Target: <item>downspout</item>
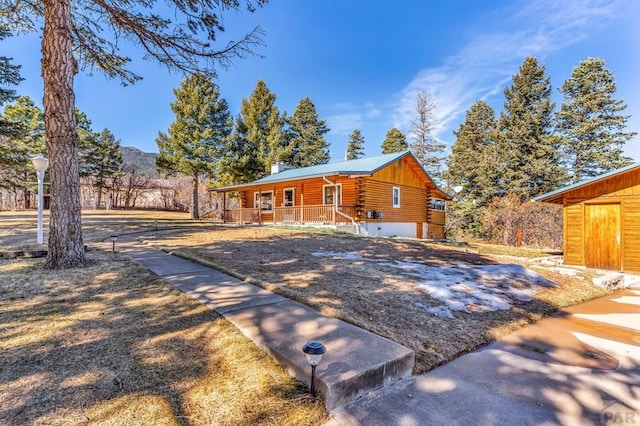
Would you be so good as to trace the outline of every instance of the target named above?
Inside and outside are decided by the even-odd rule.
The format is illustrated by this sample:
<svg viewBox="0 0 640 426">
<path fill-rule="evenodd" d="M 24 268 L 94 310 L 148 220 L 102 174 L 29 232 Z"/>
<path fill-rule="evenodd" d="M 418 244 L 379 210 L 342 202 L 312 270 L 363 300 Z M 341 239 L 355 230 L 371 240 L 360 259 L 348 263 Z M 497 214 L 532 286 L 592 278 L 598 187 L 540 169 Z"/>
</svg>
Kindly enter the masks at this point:
<svg viewBox="0 0 640 426">
<path fill-rule="evenodd" d="M 354 218 L 342 212 L 338 209 L 338 201 L 337 184 L 333 182 L 326 178 L 326 176 L 322 176 L 322 179 L 326 182 L 334 187 L 334 211 L 338 214 L 342 216 L 351 221 L 351 222 L 355 228 L 357 236 L 358 235 L 360 235 L 359 230 L 359 225 L 356 223 Z"/>
</svg>

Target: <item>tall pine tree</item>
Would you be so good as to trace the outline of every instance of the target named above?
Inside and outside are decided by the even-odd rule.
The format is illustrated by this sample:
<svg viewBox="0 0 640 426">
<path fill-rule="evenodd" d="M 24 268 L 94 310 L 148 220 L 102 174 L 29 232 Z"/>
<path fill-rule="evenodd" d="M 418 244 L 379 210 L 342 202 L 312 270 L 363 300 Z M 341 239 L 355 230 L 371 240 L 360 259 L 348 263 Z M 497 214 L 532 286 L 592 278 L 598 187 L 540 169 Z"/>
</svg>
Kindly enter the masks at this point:
<svg viewBox="0 0 640 426">
<path fill-rule="evenodd" d="M 24 208 L 30 208 L 30 195 L 33 185 L 29 183 L 35 180 L 35 171 L 31 162 L 30 158 L 38 154 L 46 154 L 44 124 L 44 116 L 42 110 L 36 106 L 32 99 L 22 95 L 12 104 L 7 105 L 0 119 L 12 130 L 5 135 L 0 137 L 0 186 L 15 191 L 21 191 L 23 195 Z"/>
<path fill-rule="evenodd" d="M 222 184 L 241 183 L 249 182 L 268 175 L 272 164 L 279 161 L 285 161 L 290 158 L 289 137 L 284 128 L 286 120 L 286 115 L 280 113 L 278 108 L 275 104 L 276 94 L 270 91 L 263 80 L 259 80 L 250 96 L 242 100 L 240 112 L 236 120 L 235 132 L 229 141 L 220 165 L 218 182 Z"/>
<path fill-rule="evenodd" d="M 346 155 L 346 160 L 351 160 L 360 158 L 364 157 L 364 144 L 365 140 L 359 129 L 355 129 L 349 137 L 349 141 L 347 146 Z"/>
<path fill-rule="evenodd" d="M 484 101 L 480 100 L 473 104 L 467 112 L 464 121 L 454 133 L 456 138 L 447 161 L 448 169 L 445 173 L 445 177 L 451 186 L 461 186 L 462 190 L 456 196 L 454 202 L 450 203 L 448 217 L 457 224 L 457 229 L 475 238 L 482 238 L 484 233 L 481 220 L 481 215 L 484 208 L 498 192 L 496 185 L 495 146 L 495 114 L 493 108 Z"/>
<path fill-rule="evenodd" d="M 564 97 L 562 105 L 557 115 L 557 128 L 562 137 L 564 157 L 571 179 L 574 183 L 632 163 L 632 159 L 624 156 L 622 150 L 625 143 L 637 133 L 625 131 L 629 116 L 621 114 L 628 106 L 621 100 L 617 100 L 613 97 L 617 89 L 613 72 L 605 67 L 604 59 L 596 58 L 588 58 L 574 68 L 571 77 L 565 81 L 560 90 Z"/>
<path fill-rule="evenodd" d="M 166 173 L 177 173 L 193 177 L 193 190 L 191 212 L 191 217 L 195 219 L 199 218 L 199 204 L 198 199 L 200 178 L 205 174 L 210 175 L 216 171 L 216 163 L 222 156 L 227 140 L 231 134 L 233 126 L 233 121 L 228 109 L 227 101 L 221 98 L 218 88 L 208 76 L 202 73 L 195 73 L 183 80 L 179 88 L 174 89 L 176 100 L 171 104 L 171 108 L 175 115 L 175 120 L 170 126 L 167 134 L 160 132 L 156 140 L 159 150 L 159 154 L 156 160 L 156 165 L 159 171 Z"/>
<path fill-rule="evenodd" d="M 388 154 L 405 151 L 409 148 L 405 135 L 401 131 L 396 128 L 392 128 L 387 132 L 384 140 L 381 146 L 382 150 L 382 154 Z"/>
<path fill-rule="evenodd" d="M 120 147 L 120 140 L 116 139 L 109 129 L 105 128 L 101 132 L 90 139 L 94 142 L 86 145 L 81 151 L 79 162 L 81 176 L 91 178 L 97 191 L 96 208 L 100 208 L 102 200 L 103 191 L 107 184 L 107 180 L 115 176 L 120 172 L 123 162 Z"/>
<path fill-rule="evenodd" d="M 142 78 L 126 68 L 131 58 L 122 55 L 119 42 L 124 39 L 135 41 L 134 45 L 143 51 L 145 58 L 155 60 L 172 70 L 188 73 L 203 71 L 212 77 L 219 66 L 228 66 L 232 59 L 251 54 L 256 44 L 261 44 L 261 30 L 256 28 L 246 35 L 219 46 L 219 35 L 224 29 L 222 14 L 228 11 L 238 11 L 244 6 L 251 12 L 265 1 L 241 0 L 46 0 L 42 1 L 22 0 L 0 0 L 0 24 L 19 32 L 41 32 L 42 72 L 44 91 L 43 98 L 47 149 L 50 159 L 51 196 L 48 251 L 45 267 L 52 269 L 70 268 L 82 265 L 86 260 L 82 233 L 78 157 L 79 142 L 75 130 L 75 105 L 74 78 L 80 69 L 100 70 L 110 77 L 120 78 L 125 83 L 133 83 Z"/>
<path fill-rule="evenodd" d="M 551 90 L 550 78 L 545 75 L 545 66 L 538 64 L 536 57 L 527 57 L 513 79 L 512 85 L 504 90 L 505 98 L 504 108 L 497 123 L 499 133 L 497 162 L 500 166 L 501 188 L 504 193 L 512 192 L 523 201 L 532 197 L 557 188 L 564 178 L 564 172 L 559 163 L 558 138 L 552 134 L 554 104 L 551 99 Z"/>
<path fill-rule="evenodd" d="M 22 79 L 19 73 L 21 66 L 17 65 L 11 63 L 12 58 L 0 56 L 0 106 L 17 98 L 16 95 L 15 90 L 2 87 L 8 85 L 14 86 L 19 84 Z M 0 137 L 10 135 L 17 131 L 14 124 L 5 121 L 1 115 L 0 118 Z M 10 32 L 2 25 L 0 25 L 0 41 L 10 36 Z"/>
<path fill-rule="evenodd" d="M 499 194 L 499 190 L 496 186 L 495 148 L 495 114 L 493 108 L 484 101 L 480 100 L 474 103 L 466 113 L 465 120 L 454 133 L 456 139 L 452 147 L 452 151 L 447 160 L 448 169 L 445 176 L 452 185 L 464 187 L 458 198 L 474 200 L 476 206 L 484 206 L 495 196 Z"/>
<path fill-rule="evenodd" d="M 410 146 L 412 152 L 431 177 L 436 178 L 440 178 L 442 173 L 442 164 L 444 160 L 443 154 L 446 145 L 437 141 L 433 135 L 433 131 L 436 123 L 434 115 L 435 103 L 434 99 L 426 93 L 422 91 L 417 94 L 415 103 L 416 113 L 416 117 L 412 122 L 412 127 L 411 131 L 412 139 Z"/>
<path fill-rule="evenodd" d="M 304 167 L 327 163 L 330 159 L 329 152 L 329 145 L 323 136 L 330 130 L 326 125 L 325 120 L 320 120 L 314 104 L 307 96 L 299 101 L 293 113 L 288 119 L 291 135 L 291 144 L 293 148 L 291 164 L 296 167 Z"/>
</svg>

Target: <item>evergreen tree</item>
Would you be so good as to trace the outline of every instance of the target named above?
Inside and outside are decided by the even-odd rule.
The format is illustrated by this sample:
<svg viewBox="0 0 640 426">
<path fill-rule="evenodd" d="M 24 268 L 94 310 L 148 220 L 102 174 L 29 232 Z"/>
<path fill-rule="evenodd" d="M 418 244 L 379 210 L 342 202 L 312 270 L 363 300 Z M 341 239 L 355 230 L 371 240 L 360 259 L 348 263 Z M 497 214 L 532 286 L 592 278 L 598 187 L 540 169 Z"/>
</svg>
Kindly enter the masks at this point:
<svg viewBox="0 0 640 426">
<path fill-rule="evenodd" d="M 386 134 L 385 139 L 381 145 L 382 149 L 382 154 L 388 154 L 405 151 L 409 148 L 406 137 L 401 131 L 396 128 L 391 128 Z"/>
<path fill-rule="evenodd" d="M 126 68 L 130 59 L 120 54 L 118 39 L 134 40 L 147 57 L 155 60 L 173 70 L 184 72 L 206 71 L 211 77 L 219 65 L 228 66 L 233 58 L 243 57 L 252 53 L 252 48 L 262 43 L 260 29 L 256 28 L 245 36 L 217 48 L 217 35 L 224 30 L 221 11 L 237 11 L 244 5 L 251 12 L 264 0 L 188 0 L 159 1 L 155 0 L 47 0 L 43 1 L 21 0 L 0 0 L 0 25 L 6 25 L 10 30 L 33 32 L 41 30 L 42 73 L 44 86 L 43 102 L 45 118 L 47 150 L 50 158 L 51 200 L 48 251 L 45 267 L 55 269 L 76 267 L 84 264 L 86 259 L 82 234 L 78 156 L 79 141 L 76 135 L 74 80 L 79 69 L 89 68 L 102 70 L 110 77 L 120 78 L 124 83 L 133 83 L 142 78 Z"/>
<path fill-rule="evenodd" d="M 289 143 L 287 134 L 284 130 L 286 115 L 280 113 L 278 108 L 275 104 L 276 95 L 269 90 L 264 81 L 259 80 L 250 96 L 242 100 L 240 113 L 236 120 L 235 132 L 229 141 L 219 169 L 219 183 L 242 183 L 249 182 L 268 175 L 273 163 L 286 160 L 290 155 Z"/>
<path fill-rule="evenodd" d="M 170 106 L 175 116 L 175 120 L 170 126 L 167 134 L 160 132 L 156 140 L 159 150 L 159 154 L 156 160 L 157 169 L 164 173 L 178 173 L 193 177 L 193 191 L 191 213 L 193 219 L 199 219 L 199 207 L 198 198 L 200 177 L 204 174 L 213 174 L 216 169 L 216 163 L 222 156 L 226 143 L 232 132 L 233 124 L 226 100 L 220 98 L 219 89 L 208 76 L 202 73 L 196 73 L 187 77 L 174 92 L 176 99 Z"/>
<path fill-rule="evenodd" d="M 564 177 L 564 172 L 559 164 L 558 147 L 558 140 L 552 133 L 554 103 L 551 100 L 551 90 L 550 79 L 545 74 L 545 65 L 539 65 L 535 57 L 527 57 L 520 68 L 519 73 L 514 76 L 512 85 L 504 90 L 505 98 L 504 109 L 498 121 L 498 155 L 497 162 L 501 168 L 499 174 L 502 180 L 500 184 L 503 193 L 512 192 L 523 201 L 532 197 L 557 188 Z"/>
<path fill-rule="evenodd" d="M 19 74 L 21 66 L 12 64 L 11 62 L 12 58 L 0 56 L 0 106 L 17 98 L 14 90 L 3 87 L 5 85 L 18 85 L 22 79 Z M 0 116 L 0 138 L 3 136 L 8 136 L 19 130 Z M 10 36 L 10 32 L 4 26 L 0 25 L 0 41 Z"/>
<path fill-rule="evenodd" d="M 447 180 L 454 186 L 463 186 L 462 190 L 457 198 L 474 200 L 477 206 L 483 206 L 489 203 L 494 196 L 499 195 L 499 189 L 497 185 L 495 161 L 495 114 L 493 108 L 484 101 L 480 100 L 474 103 L 466 113 L 465 120 L 454 133 L 456 140 L 452 146 L 452 150 L 447 162 L 448 169 L 445 175 Z"/>
<path fill-rule="evenodd" d="M 38 154 L 46 154 L 44 131 L 44 118 L 42 112 L 29 97 L 23 96 L 16 99 L 14 103 L 6 106 L 1 118 L 11 130 L 8 135 L 0 138 L 0 187 L 23 192 L 24 208 L 30 208 L 29 201 L 33 185 L 29 183 L 33 181 L 36 173 L 31 162 L 30 158 Z"/>
<path fill-rule="evenodd" d="M 94 142 L 86 144 L 86 149 L 81 151 L 79 162 L 81 176 L 90 177 L 94 179 L 94 185 L 98 191 L 96 203 L 96 208 L 100 208 L 102 199 L 102 193 L 107 183 L 107 179 L 115 176 L 119 173 L 123 163 L 120 147 L 120 142 L 106 127 L 102 132 L 96 135 L 92 134 L 89 140 Z"/>
<path fill-rule="evenodd" d="M 462 186 L 462 190 L 456 195 L 454 202 L 449 203 L 449 215 L 456 224 L 457 230 L 476 238 L 480 238 L 484 236 L 481 219 L 482 210 L 498 192 L 496 187 L 495 146 L 495 112 L 485 101 L 480 100 L 474 103 L 466 113 L 465 120 L 454 133 L 456 138 L 447 161 L 448 169 L 444 176 L 452 186 Z"/>
<path fill-rule="evenodd" d="M 289 117 L 288 122 L 291 134 L 292 158 L 291 164 L 296 167 L 304 167 L 327 163 L 330 159 L 329 152 L 329 145 L 323 136 L 330 130 L 326 125 L 325 121 L 319 119 L 315 106 L 309 98 L 305 97 L 298 102 L 293 114 Z"/>
<path fill-rule="evenodd" d="M 632 163 L 632 159 L 624 156 L 622 149 L 625 143 L 634 136 L 636 132 L 625 132 L 628 116 L 621 114 L 628 106 L 621 100 L 616 100 L 613 96 L 617 90 L 613 72 L 605 67 L 604 59 L 596 58 L 588 58 L 574 68 L 571 77 L 565 81 L 560 90 L 564 97 L 562 106 L 557 115 L 557 128 L 561 134 L 566 165 L 570 172 L 571 178 L 574 183 L 584 179 L 598 175 Z"/>
<path fill-rule="evenodd" d="M 99 133 L 94 132 L 92 129 L 92 122 L 86 115 L 86 114 L 77 108 L 75 108 L 76 128 L 76 135 L 78 136 L 79 144 L 78 154 L 79 172 L 81 176 L 88 176 L 83 170 L 87 165 L 82 163 L 86 158 L 85 153 L 93 148 L 98 143 Z"/>
<path fill-rule="evenodd" d="M 442 173 L 442 163 L 444 159 L 443 155 L 446 145 L 437 141 L 432 134 L 435 126 L 435 119 L 434 115 L 435 103 L 432 97 L 424 92 L 419 92 L 416 98 L 416 117 L 412 122 L 412 140 L 410 147 L 412 152 L 431 177 L 438 179 Z"/>
<path fill-rule="evenodd" d="M 364 157 L 364 138 L 359 130 L 355 129 L 349 137 L 349 141 L 346 152 L 346 160 L 351 160 L 360 158 Z"/>
</svg>

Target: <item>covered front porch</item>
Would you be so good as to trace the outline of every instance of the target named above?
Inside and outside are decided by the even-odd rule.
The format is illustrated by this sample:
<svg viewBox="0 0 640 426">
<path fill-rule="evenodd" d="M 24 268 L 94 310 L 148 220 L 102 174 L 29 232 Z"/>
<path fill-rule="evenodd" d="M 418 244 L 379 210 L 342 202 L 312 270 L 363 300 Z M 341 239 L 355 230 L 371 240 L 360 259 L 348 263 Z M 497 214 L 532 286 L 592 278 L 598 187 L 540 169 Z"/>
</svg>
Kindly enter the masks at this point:
<svg viewBox="0 0 640 426">
<path fill-rule="evenodd" d="M 258 208 L 247 208 L 225 209 L 223 217 L 223 223 L 250 224 L 269 224 L 307 226 L 344 225 L 355 225 L 353 218 L 357 215 L 355 206 L 316 205 L 308 205 L 306 206 L 296 206 L 274 207 L 269 210 Z"/>
</svg>

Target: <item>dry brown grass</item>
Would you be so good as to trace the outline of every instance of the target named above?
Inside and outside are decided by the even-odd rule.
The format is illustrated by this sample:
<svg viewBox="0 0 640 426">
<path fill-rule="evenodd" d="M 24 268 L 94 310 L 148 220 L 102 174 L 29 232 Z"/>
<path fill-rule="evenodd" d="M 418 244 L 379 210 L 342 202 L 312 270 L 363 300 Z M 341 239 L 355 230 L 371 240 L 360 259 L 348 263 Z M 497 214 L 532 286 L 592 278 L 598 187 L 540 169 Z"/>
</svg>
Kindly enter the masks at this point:
<svg viewBox="0 0 640 426">
<path fill-rule="evenodd" d="M 518 303 L 510 310 L 476 313 L 455 312 L 455 319 L 448 319 L 434 316 L 425 312 L 417 304 L 432 306 L 440 304 L 417 288 L 408 277 L 391 268 L 373 267 L 371 262 L 312 256 L 312 251 L 356 252 L 366 257 L 391 261 L 417 261 L 429 264 L 451 265 L 460 262 L 471 264 L 492 264 L 500 262 L 488 256 L 469 252 L 462 248 L 440 245 L 414 240 L 360 238 L 355 236 L 258 227 L 238 228 L 219 227 L 207 232 L 171 232 L 145 238 L 154 244 L 181 255 L 216 267 L 231 274 L 257 283 L 268 289 L 307 304 L 328 315 L 340 318 L 416 350 L 416 373 L 425 372 L 557 310 L 562 307 L 603 295 L 603 290 L 583 281 L 544 271 L 537 271 L 558 285 L 551 288 L 543 288 L 536 293 L 532 302 Z"/>
<path fill-rule="evenodd" d="M 140 232 L 149 232 L 155 230 L 156 223 L 159 230 L 181 228 L 188 228 L 205 229 L 215 225 L 212 221 L 195 221 L 190 219 L 188 213 L 147 210 L 82 210 L 83 237 L 86 243 L 101 241 L 112 235 L 119 235 Z M 36 247 L 37 211 L 30 210 L 28 211 L 0 211 L 0 250 L 13 250 Z M 49 212 L 44 211 L 44 239 L 45 245 L 48 237 L 47 233 L 49 218 Z"/>
<path fill-rule="evenodd" d="M 308 400 L 306 388 L 291 377 L 222 317 L 165 283 L 160 278 L 119 255 L 92 249 L 88 254 L 90 262 L 86 267 L 65 271 L 44 271 L 42 261 L 34 259 L 0 260 L 0 425 L 42 424 L 59 425 L 82 424 L 123 425 L 182 425 L 319 424 L 327 417 L 322 404 Z"/>
<path fill-rule="evenodd" d="M 560 255 L 563 253 L 554 250 L 523 247 L 506 246 L 495 244 L 490 244 L 475 242 L 469 243 L 469 248 L 481 254 L 488 255 L 500 255 L 515 256 L 525 258 L 535 258 L 546 257 L 554 255 Z"/>
</svg>

